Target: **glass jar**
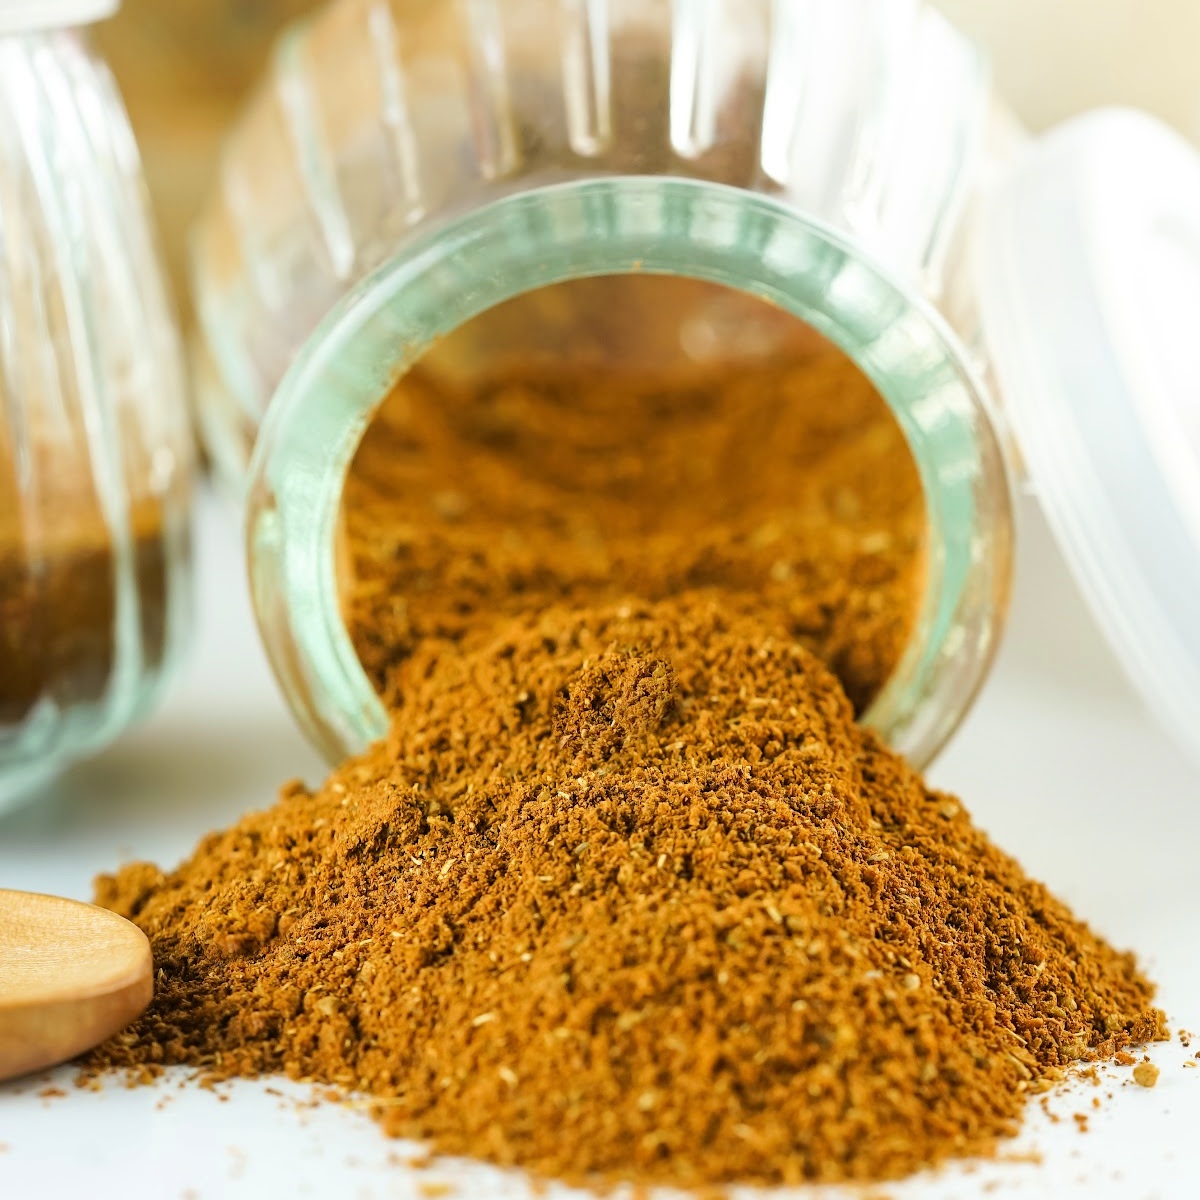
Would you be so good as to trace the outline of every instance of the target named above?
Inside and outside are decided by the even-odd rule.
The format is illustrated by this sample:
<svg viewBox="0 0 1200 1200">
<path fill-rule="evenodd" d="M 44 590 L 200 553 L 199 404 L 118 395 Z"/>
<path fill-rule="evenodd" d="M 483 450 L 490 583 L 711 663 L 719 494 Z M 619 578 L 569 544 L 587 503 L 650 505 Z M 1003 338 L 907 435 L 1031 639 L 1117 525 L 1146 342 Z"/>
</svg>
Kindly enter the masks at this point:
<svg viewBox="0 0 1200 1200">
<path fill-rule="evenodd" d="M 436 342 L 515 297 L 588 276 L 683 276 L 771 302 L 839 346 L 867 375 L 898 419 L 920 474 L 927 514 L 924 599 L 905 652 L 863 718 L 917 763 L 929 761 L 957 725 L 986 675 L 1004 622 L 1013 553 L 1009 420 L 990 403 L 987 376 L 1038 399 L 1012 405 L 1024 454 L 1054 442 L 1073 397 L 1045 396 L 1063 359 L 1080 355 L 1075 327 L 1044 335 L 1038 274 L 1072 285 L 1053 299 L 1086 326 L 1093 306 L 1073 290 L 1095 284 L 1076 256 L 1069 216 L 1089 199 L 1069 185 L 1074 159 L 1091 165 L 1115 121 L 1118 140 L 1153 144 L 1142 158 L 1179 160 L 1181 150 L 1141 118 L 1116 116 L 1030 148 L 993 98 L 983 57 L 929 7 L 905 0 L 339 0 L 280 43 L 271 74 L 229 140 L 217 189 L 194 237 L 193 280 L 202 330 L 193 355 L 204 435 L 220 470 L 247 498 L 250 571 L 260 626 L 277 673 L 304 728 L 334 758 L 383 734 L 387 717 L 359 662 L 339 608 L 337 531 L 343 482 L 364 431 L 389 387 Z M 1062 204 L 1048 215 L 1028 208 L 1030 155 L 1037 187 L 1063 183 Z M 1078 489 L 1051 514 L 1082 562 L 1095 549 L 1070 532 Z M 740 323 L 708 319 L 707 332 L 736 356 Z"/>
<path fill-rule="evenodd" d="M 113 11 L 115 2 L 0 3 L 0 382 L 4 419 L 0 423 L 0 809 L 67 763 L 104 746 L 153 704 L 176 658 L 188 618 L 189 484 L 192 457 L 182 356 L 145 202 L 135 147 L 110 76 L 90 50 L 80 27 Z"/>
<path fill-rule="evenodd" d="M 220 143 L 249 87 L 256 81 L 274 38 L 287 22 L 318 7 L 316 0 L 124 0 L 119 15 L 95 29 L 95 44 L 115 75 L 140 147 L 143 168 L 161 234 L 165 260 L 176 298 L 186 306 L 186 237 L 214 173 Z"/>
</svg>

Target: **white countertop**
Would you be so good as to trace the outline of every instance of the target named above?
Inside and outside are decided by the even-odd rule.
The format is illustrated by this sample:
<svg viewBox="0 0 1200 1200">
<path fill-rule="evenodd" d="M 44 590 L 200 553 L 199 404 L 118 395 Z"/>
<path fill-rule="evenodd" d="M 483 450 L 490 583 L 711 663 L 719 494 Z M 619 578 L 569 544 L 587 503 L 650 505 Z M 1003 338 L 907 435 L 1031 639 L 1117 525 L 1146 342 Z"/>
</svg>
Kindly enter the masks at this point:
<svg viewBox="0 0 1200 1200">
<path fill-rule="evenodd" d="M 1114 942 L 1134 948 L 1157 981 L 1173 1027 L 1200 1028 L 1200 770 L 1186 762 L 1142 712 L 1098 637 L 1031 507 L 1025 524 L 1012 626 L 993 676 L 974 713 L 933 772 L 936 783 L 959 792 L 981 825 Z M 71 773 L 42 803 L 0 822 L 0 886 L 89 897 L 92 875 L 136 856 L 173 864 L 206 832 L 272 800 L 279 783 L 293 776 L 317 780 L 322 768 L 295 728 L 274 687 L 253 630 L 233 517 L 210 501 L 202 507 L 198 547 L 201 581 L 196 651 L 162 711 L 101 758 Z M 220 1095 L 171 1080 L 153 1088 L 76 1091 L 71 1070 L 0 1090 L 0 1198 L 88 1196 L 90 1200 L 206 1200 L 297 1196 L 420 1200 L 434 1181 L 453 1181 L 462 1200 L 533 1196 L 522 1177 L 451 1163 L 414 1171 L 403 1164 L 415 1149 L 386 1141 L 362 1114 L 333 1105 L 305 1108 L 256 1084 L 240 1084 Z M 1155 1090 L 1120 1085 L 1129 1072 L 1109 1071 L 1098 1090 L 1086 1085 L 1050 1099 L 1057 1125 L 1036 1109 L 1010 1155 L 1041 1158 L 958 1168 L 884 1189 L 889 1200 L 1038 1197 L 1139 1200 L 1200 1196 L 1200 1070 L 1181 1066 L 1200 1046 L 1200 1037 L 1186 1053 L 1177 1041 L 1152 1051 L 1163 1072 Z M 1078 1132 L 1074 1112 L 1087 1112 L 1089 1132 Z M 41 1096 L 52 1085 L 67 1096 Z"/>
</svg>

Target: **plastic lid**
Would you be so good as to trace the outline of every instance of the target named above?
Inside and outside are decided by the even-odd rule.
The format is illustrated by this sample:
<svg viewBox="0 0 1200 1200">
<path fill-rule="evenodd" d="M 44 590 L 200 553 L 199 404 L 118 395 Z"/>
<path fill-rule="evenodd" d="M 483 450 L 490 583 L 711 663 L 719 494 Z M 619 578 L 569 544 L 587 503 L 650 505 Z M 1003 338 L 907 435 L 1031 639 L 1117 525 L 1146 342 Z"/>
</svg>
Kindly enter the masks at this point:
<svg viewBox="0 0 1200 1200">
<path fill-rule="evenodd" d="M 0 35 L 56 28 L 88 25 L 114 15 L 120 7 L 121 0 L 0 0 Z"/>
<path fill-rule="evenodd" d="M 1074 120 L 1033 143 L 988 191 L 977 252 L 984 324 L 1006 410 L 1045 512 L 1080 586 L 1127 672 L 1164 724 L 1200 757 L 1200 154 L 1182 138 L 1148 115 L 1108 109 Z"/>
</svg>

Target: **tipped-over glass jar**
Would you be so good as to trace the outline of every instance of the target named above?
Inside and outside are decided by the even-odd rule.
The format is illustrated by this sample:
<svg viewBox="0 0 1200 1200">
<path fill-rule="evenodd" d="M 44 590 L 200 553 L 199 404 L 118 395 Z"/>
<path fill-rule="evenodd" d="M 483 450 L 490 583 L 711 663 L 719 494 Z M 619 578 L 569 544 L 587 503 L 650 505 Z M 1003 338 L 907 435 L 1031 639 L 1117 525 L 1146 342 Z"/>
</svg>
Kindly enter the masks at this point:
<svg viewBox="0 0 1200 1200">
<path fill-rule="evenodd" d="M 106 744 L 154 702 L 175 658 L 187 616 L 190 441 L 182 356 L 144 200 L 136 152 L 119 97 L 79 28 L 117 8 L 114 0 L 41 0 L 36 4 L 0 3 L 0 508 L 0 809 L 65 764 Z"/>
<path fill-rule="evenodd" d="M 339 595 L 339 519 L 346 472 L 385 394 L 436 343 L 455 346 L 438 367 L 471 375 L 511 357 L 579 368 L 598 347 L 621 361 L 656 353 L 692 372 L 722 369 L 773 350 L 762 300 L 837 345 L 870 380 L 898 420 L 919 474 L 925 500 L 924 586 L 905 649 L 864 715 L 894 746 L 924 764 L 954 730 L 987 672 L 1004 619 L 1012 560 L 1011 457 L 1027 464 L 1068 555 L 1137 681 L 1184 737 L 1196 737 L 1183 715 L 1200 702 L 1200 645 L 1187 612 L 1200 587 L 1196 410 L 1186 324 L 1199 318 L 1200 167 L 1174 136 L 1135 113 L 1096 114 L 1030 143 L 994 101 L 982 56 L 931 9 L 911 0 L 340 0 L 282 41 L 271 74 L 237 127 L 194 244 L 194 283 L 202 330 L 194 354 L 202 427 L 218 468 L 247 496 L 250 567 L 259 621 L 276 671 L 305 729 L 333 757 L 382 734 L 387 718 L 347 630 Z M 653 278 L 697 280 L 653 317 L 653 331 L 609 316 L 654 310 Z M 595 276 L 610 281 L 589 306 L 538 302 L 558 285 Z M 987 399 L 994 379 L 1004 407 Z"/>
</svg>

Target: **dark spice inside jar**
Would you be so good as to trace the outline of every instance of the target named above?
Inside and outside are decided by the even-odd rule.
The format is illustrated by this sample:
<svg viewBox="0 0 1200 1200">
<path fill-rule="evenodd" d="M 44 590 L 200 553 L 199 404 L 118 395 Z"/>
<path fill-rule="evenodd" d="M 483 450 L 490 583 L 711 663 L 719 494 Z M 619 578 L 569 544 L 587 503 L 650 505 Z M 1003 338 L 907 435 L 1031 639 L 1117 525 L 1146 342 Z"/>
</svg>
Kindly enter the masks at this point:
<svg viewBox="0 0 1200 1200">
<path fill-rule="evenodd" d="M 891 1180 L 954 1157 L 988 1153 L 1017 1129 L 1028 1095 L 1051 1087 L 1069 1066 L 1165 1036 L 1164 1020 L 1132 956 L 1115 951 L 974 827 L 957 799 L 934 790 L 854 718 L 887 677 L 911 625 L 922 538 L 911 525 L 916 477 L 858 376 L 813 342 L 808 355 L 673 390 L 639 381 L 626 408 L 611 378 L 532 377 L 497 367 L 477 393 L 449 390 L 464 357 L 426 364 L 390 398 L 351 468 L 342 535 L 344 601 L 355 641 L 394 718 L 387 738 L 338 767 L 318 790 L 290 783 L 274 806 L 206 838 L 176 871 L 136 863 L 97 883 L 98 900 L 134 920 L 150 935 L 159 971 L 157 999 L 144 1020 L 93 1056 L 92 1065 L 153 1073 L 161 1064 L 188 1063 L 212 1079 L 280 1073 L 364 1095 L 387 1132 L 426 1139 L 437 1152 L 469 1155 L 571 1182 L 707 1185 Z M 806 415 L 777 416 L 783 395 L 802 407 L 807 387 L 818 400 Z M 745 383 L 736 420 L 719 399 Z M 862 542 L 886 533 L 891 555 Z"/>
<path fill-rule="evenodd" d="M 22 524 L 18 505 L 0 517 L 0 727 L 19 727 L 42 704 L 61 710 L 101 702 L 109 689 L 117 653 L 117 553 L 111 531 L 98 511 L 55 512 L 53 525 Z M 138 608 L 140 649 L 147 671 L 160 666 L 166 650 L 167 565 L 163 526 L 157 505 L 142 504 L 132 514 L 131 550 L 133 587 Z"/>
</svg>

